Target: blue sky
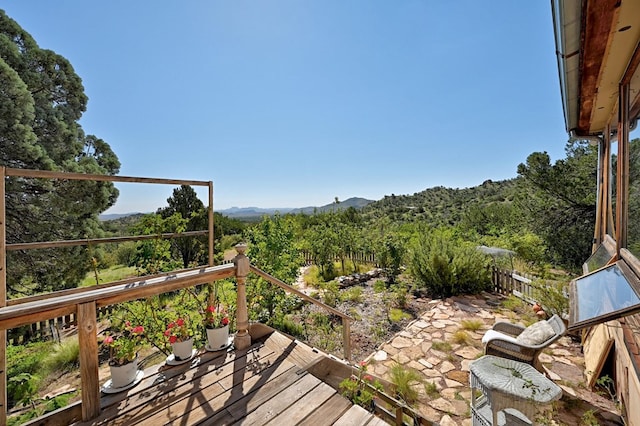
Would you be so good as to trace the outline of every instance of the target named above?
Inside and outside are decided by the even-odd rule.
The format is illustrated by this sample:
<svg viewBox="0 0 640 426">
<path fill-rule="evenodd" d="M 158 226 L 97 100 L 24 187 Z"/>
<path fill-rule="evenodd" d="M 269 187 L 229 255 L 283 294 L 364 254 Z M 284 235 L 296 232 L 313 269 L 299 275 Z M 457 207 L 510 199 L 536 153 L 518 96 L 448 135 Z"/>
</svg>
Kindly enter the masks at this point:
<svg viewBox="0 0 640 426">
<path fill-rule="evenodd" d="M 40 46 L 66 56 L 82 79 L 90 102 L 81 122 L 85 131 L 107 141 L 122 162 L 121 175 L 214 181 L 214 209 L 234 207 L 299 207 L 328 204 L 334 200 L 357 196 L 376 200 L 391 194 L 412 194 L 434 186 L 471 187 L 488 180 L 515 178 L 517 165 L 534 151 L 547 151 L 554 161 L 563 157 L 567 137 L 564 127 L 549 1 L 306 0 L 234 1 L 117 0 L 94 2 L 83 0 L 0 0 L 0 7 L 33 36 Z M 164 204 L 173 187 L 124 184 L 117 204 L 109 212 L 153 211 Z M 206 192 L 198 191 L 206 203 Z"/>
</svg>

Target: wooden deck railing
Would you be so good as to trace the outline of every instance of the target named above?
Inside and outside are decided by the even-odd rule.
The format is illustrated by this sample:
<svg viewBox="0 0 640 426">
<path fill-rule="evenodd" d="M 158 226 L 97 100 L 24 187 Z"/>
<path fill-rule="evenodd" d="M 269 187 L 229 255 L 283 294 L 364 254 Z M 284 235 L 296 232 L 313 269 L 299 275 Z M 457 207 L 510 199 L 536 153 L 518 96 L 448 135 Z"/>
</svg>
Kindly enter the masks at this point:
<svg viewBox="0 0 640 426">
<path fill-rule="evenodd" d="M 0 308 L 0 329 L 5 330 L 66 315 L 76 315 L 80 354 L 80 365 L 82 408 L 82 419 L 87 420 L 97 417 L 100 411 L 100 395 L 98 377 L 97 311 L 102 307 L 177 290 L 235 276 L 238 290 L 237 332 L 234 346 L 240 350 L 251 345 L 251 339 L 248 333 L 248 321 L 245 286 L 247 274 L 252 272 L 278 286 L 341 317 L 343 321 L 344 353 L 347 360 L 350 356 L 350 317 L 314 299 L 250 264 L 244 253 L 247 245 L 238 245 L 238 254 L 232 264 L 188 270 L 141 279 L 53 293 L 45 297 L 26 298 L 22 303 L 16 303 Z M 0 416 L 0 424 L 6 424 L 6 409 Z M 3 358 L 2 366 L 7 362 Z"/>
<path fill-rule="evenodd" d="M 344 359 L 349 360 L 351 359 L 350 330 L 350 325 L 353 318 L 311 297 L 265 272 L 253 266 L 250 266 L 252 272 L 272 283 L 280 287 L 286 291 L 296 295 L 302 299 L 312 303 L 341 318 L 343 327 L 343 343 Z"/>
</svg>

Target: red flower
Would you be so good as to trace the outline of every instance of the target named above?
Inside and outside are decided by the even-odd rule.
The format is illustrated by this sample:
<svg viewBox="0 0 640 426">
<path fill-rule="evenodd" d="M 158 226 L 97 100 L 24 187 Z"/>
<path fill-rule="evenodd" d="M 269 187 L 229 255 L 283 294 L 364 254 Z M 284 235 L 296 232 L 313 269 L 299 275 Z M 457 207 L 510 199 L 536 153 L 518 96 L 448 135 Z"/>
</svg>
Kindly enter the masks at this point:
<svg viewBox="0 0 640 426">
<path fill-rule="evenodd" d="M 205 309 L 209 312 L 214 313 L 215 311 L 215 307 L 213 306 L 209 306 Z"/>
<path fill-rule="evenodd" d="M 366 367 L 367 364 L 366 361 L 362 361 L 359 363 L 361 367 Z"/>
<path fill-rule="evenodd" d="M 366 381 L 370 381 L 369 382 L 373 381 L 373 377 L 370 375 L 366 375 L 362 378 Z"/>
<path fill-rule="evenodd" d="M 180 318 L 176 320 L 176 324 L 181 327 L 184 326 L 185 322 L 184 319 Z"/>
<path fill-rule="evenodd" d="M 135 334 L 140 334 L 144 333 L 144 327 L 142 326 L 137 326 L 133 328 L 132 332 Z"/>
<path fill-rule="evenodd" d="M 175 325 L 175 323 L 174 322 L 170 322 L 168 325 L 168 329 L 172 329 Z"/>
<path fill-rule="evenodd" d="M 222 319 L 222 324 L 224 325 L 228 325 L 229 323 L 229 319 L 226 317 Z"/>
<path fill-rule="evenodd" d="M 167 330 L 164 332 L 164 336 L 168 336 L 166 337 L 170 336 L 171 332 L 170 330 Z"/>
<path fill-rule="evenodd" d="M 103 342 L 105 345 L 109 345 L 113 343 L 114 341 L 113 337 L 111 336 L 106 336 Z"/>
<path fill-rule="evenodd" d="M 177 342 L 178 338 L 175 336 L 170 336 L 169 339 L 170 344 L 173 344 Z"/>
</svg>

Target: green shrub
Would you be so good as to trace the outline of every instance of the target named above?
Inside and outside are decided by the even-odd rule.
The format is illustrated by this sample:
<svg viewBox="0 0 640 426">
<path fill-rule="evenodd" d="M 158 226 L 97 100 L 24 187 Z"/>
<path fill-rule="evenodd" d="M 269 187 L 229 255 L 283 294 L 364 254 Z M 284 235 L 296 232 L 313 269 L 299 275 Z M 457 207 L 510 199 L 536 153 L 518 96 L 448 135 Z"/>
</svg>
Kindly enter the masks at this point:
<svg viewBox="0 0 640 426">
<path fill-rule="evenodd" d="M 44 360 L 50 352 L 50 342 L 35 342 L 20 346 L 7 346 L 7 376 L 9 379 L 7 383 L 8 406 L 12 407 L 20 402 L 29 403 L 32 396 L 37 390 L 42 380 L 42 370 L 41 366 Z"/>
<path fill-rule="evenodd" d="M 396 306 L 402 309 L 406 308 L 408 303 L 408 296 L 409 292 L 406 284 L 402 283 L 398 283 L 397 285 L 393 285 L 391 288 Z"/>
<path fill-rule="evenodd" d="M 556 314 L 562 317 L 569 312 L 569 303 L 568 292 L 566 292 L 566 283 L 543 280 L 538 280 L 531 284 L 534 288 L 534 297 L 543 307 L 546 313 L 550 316 Z"/>
<path fill-rule="evenodd" d="M 335 281 L 329 281 L 331 282 L 325 283 L 320 287 L 324 290 L 323 295 L 323 302 L 329 306 L 335 307 L 340 299 L 340 293 L 338 285 Z"/>
<path fill-rule="evenodd" d="M 443 230 L 436 230 L 429 233 L 419 235 L 413 246 L 411 267 L 410 272 L 426 289 L 429 293 L 436 297 L 448 297 L 461 294 L 475 294 L 489 288 L 491 281 L 487 258 L 476 249 L 475 245 L 455 239 L 451 231 Z"/>
</svg>

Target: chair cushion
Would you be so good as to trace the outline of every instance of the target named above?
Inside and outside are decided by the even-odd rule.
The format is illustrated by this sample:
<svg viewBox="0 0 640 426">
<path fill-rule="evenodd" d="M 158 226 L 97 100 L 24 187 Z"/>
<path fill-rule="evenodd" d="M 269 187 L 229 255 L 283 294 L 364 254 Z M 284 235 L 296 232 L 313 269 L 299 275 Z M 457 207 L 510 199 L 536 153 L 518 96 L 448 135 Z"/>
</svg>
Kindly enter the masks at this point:
<svg viewBox="0 0 640 426">
<path fill-rule="evenodd" d="M 507 341 L 513 343 L 518 343 L 515 337 L 505 334 L 495 330 L 487 330 L 484 335 L 482 339 L 482 343 L 487 344 L 490 340 L 495 339 L 499 339 Z"/>
<path fill-rule="evenodd" d="M 550 338 L 555 335 L 555 331 L 552 326 L 545 321 L 540 321 L 531 325 L 524 330 L 523 330 L 521 334 L 517 336 L 516 341 L 523 345 L 537 345 L 541 344 Z"/>
</svg>

